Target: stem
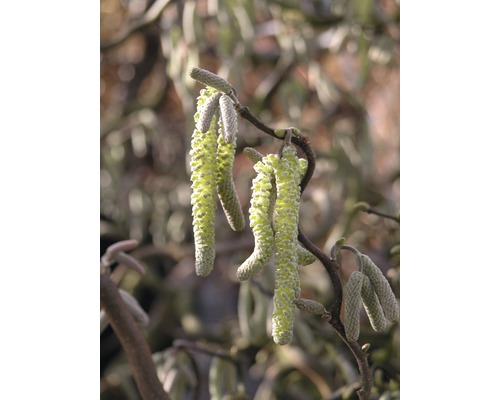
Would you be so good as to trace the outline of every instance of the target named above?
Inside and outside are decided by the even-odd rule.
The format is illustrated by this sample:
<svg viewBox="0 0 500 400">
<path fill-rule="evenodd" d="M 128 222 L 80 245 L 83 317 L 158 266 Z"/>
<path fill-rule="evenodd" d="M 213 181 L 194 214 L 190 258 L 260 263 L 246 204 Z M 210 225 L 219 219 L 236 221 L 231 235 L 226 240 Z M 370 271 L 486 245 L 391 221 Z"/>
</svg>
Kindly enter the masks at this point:
<svg viewBox="0 0 500 400">
<path fill-rule="evenodd" d="M 100 292 L 101 304 L 105 311 L 108 319 L 124 350 L 132 369 L 132 373 L 136 382 L 142 398 L 149 400 L 170 400 L 158 378 L 156 368 L 153 363 L 151 353 L 144 337 L 122 299 L 114 282 L 108 276 L 100 274 Z"/>
<path fill-rule="evenodd" d="M 400 219 L 398 217 L 381 212 L 372 208 L 369 208 L 365 210 L 362 210 L 368 214 L 374 214 L 384 218 L 390 219 L 394 221 L 399 224 L 400 223 Z"/>
<path fill-rule="evenodd" d="M 367 354 L 362 350 L 360 345 L 356 342 L 351 342 L 347 340 L 344 336 L 340 335 L 355 357 L 357 362 L 361 377 L 361 388 L 357 392 L 358 396 L 360 400 L 368 400 L 370 394 L 371 388 L 373 384 L 371 372 L 369 366 Z"/>
</svg>

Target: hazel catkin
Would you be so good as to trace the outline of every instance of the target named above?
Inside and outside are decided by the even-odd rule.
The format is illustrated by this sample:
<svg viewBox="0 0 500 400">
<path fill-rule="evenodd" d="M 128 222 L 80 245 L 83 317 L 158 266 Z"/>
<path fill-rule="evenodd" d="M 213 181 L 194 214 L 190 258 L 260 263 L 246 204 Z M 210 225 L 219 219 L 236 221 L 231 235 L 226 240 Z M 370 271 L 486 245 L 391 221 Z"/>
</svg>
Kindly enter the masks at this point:
<svg viewBox="0 0 500 400">
<path fill-rule="evenodd" d="M 289 343 L 292 337 L 294 316 L 294 303 L 299 298 L 300 290 L 300 283 L 297 265 L 298 259 L 296 248 L 298 228 L 301 171 L 295 147 L 289 144 L 285 144 L 281 157 L 275 168 L 277 194 L 275 210 L 275 235 L 276 257 L 276 279 L 274 296 L 273 300 L 274 306 L 272 321 L 272 334 L 274 342 L 281 345 Z"/>
</svg>

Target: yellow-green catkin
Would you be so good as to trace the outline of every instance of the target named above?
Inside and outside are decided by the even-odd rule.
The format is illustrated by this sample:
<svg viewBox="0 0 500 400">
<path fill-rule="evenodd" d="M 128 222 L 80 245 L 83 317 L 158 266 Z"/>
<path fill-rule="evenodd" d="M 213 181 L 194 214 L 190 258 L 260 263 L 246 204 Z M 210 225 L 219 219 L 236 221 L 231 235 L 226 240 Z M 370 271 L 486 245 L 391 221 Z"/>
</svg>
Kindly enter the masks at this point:
<svg viewBox="0 0 500 400">
<path fill-rule="evenodd" d="M 384 331 L 387 325 L 387 321 L 384 314 L 383 310 L 378 297 L 375 292 L 372 286 L 368 277 L 364 275 L 362 290 L 361 292 L 362 302 L 368 316 L 371 325 L 374 330 L 378 332 Z"/>
<path fill-rule="evenodd" d="M 236 192 L 232 172 L 234 157 L 236 146 L 236 136 L 233 136 L 232 141 L 226 142 L 221 133 L 222 129 L 222 122 L 219 120 L 219 135 L 217 139 L 217 174 L 216 178 L 217 182 L 217 190 L 220 201 L 228 222 L 232 229 L 236 231 L 244 230 L 245 222 L 240 202 Z"/>
<path fill-rule="evenodd" d="M 253 179 L 251 205 L 249 211 L 249 219 L 255 241 L 255 247 L 251 256 L 237 269 L 237 276 L 241 281 L 246 280 L 258 273 L 270 260 L 274 246 L 274 236 L 271 221 L 269 217 L 269 208 L 271 205 L 271 200 L 272 184 L 274 168 L 278 160 L 277 156 L 273 154 L 265 157 L 260 161 L 255 164 L 254 168 L 258 175 Z"/>
<path fill-rule="evenodd" d="M 297 265 L 298 259 L 296 248 L 298 229 L 301 172 L 295 146 L 286 144 L 283 149 L 281 158 L 277 164 L 275 171 L 277 194 L 275 209 L 275 235 L 276 257 L 276 279 L 274 296 L 273 300 L 274 306 L 272 321 L 272 334 L 274 342 L 280 345 L 287 344 L 292 340 L 295 302 L 299 298 L 300 290 L 300 283 Z"/>
<path fill-rule="evenodd" d="M 391 323 L 399 321 L 399 304 L 391 288 L 389 283 L 381 271 L 367 255 L 361 254 L 362 267 L 362 271 L 369 279 L 374 291 L 377 295 L 387 320 Z"/>
<path fill-rule="evenodd" d="M 360 330 L 360 317 L 361 295 L 362 286 L 363 286 L 364 275 L 358 271 L 353 271 L 350 276 L 347 283 L 344 288 L 344 325 L 346 336 L 349 341 L 355 341 L 358 339 Z"/>
<path fill-rule="evenodd" d="M 194 129 L 191 143 L 190 160 L 192 191 L 191 197 L 195 253 L 195 271 L 198 276 L 207 276 L 213 269 L 215 254 L 214 248 L 215 236 L 214 230 L 216 209 L 216 184 L 217 166 L 216 162 L 217 134 L 216 118 L 213 116 L 210 127 L 206 133 L 201 132 L 198 128 Z M 213 89 L 205 89 L 200 92 L 197 104 L 199 110 L 213 93 Z M 198 111 L 195 115 L 195 126 L 200 116 Z"/>
</svg>

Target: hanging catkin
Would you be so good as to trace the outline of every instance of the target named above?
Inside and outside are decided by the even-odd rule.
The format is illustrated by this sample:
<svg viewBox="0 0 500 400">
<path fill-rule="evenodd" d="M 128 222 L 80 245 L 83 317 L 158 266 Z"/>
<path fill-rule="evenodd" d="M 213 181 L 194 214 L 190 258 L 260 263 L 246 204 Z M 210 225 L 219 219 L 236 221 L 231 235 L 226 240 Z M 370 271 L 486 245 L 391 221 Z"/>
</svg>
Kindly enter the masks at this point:
<svg viewBox="0 0 500 400">
<path fill-rule="evenodd" d="M 215 235 L 214 231 L 216 204 L 216 178 L 217 172 L 216 157 L 217 143 L 216 130 L 216 118 L 213 116 L 209 130 L 205 134 L 197 128 L 194 129 L 191 143 L 190 158 L 192 189 L 191 197 L 195 251 L 195 270 L 197 275 L 206 276 L 212 271 L 215 256 L 214 247 Z M 213 90 L 203 89 L 198 98 L 198 111 L 202 108 L 204 104 L 213 93 Z M 195 125 L 198 121 L 199 111 L 195 115 Z"/>
<path fill-rule="evenodd" d="M 362 271 L 369 279 L 372 287 L 377 295 L 386 318 L 390 323 L 399 321 L 399 305 L 389 283 L 381 271 L 367 255 L 361 254 L 362 267 Z"/>
<path fill-rule="evenodd" d="M 296 246 L 298 231 L 298 218 L 300 195 L 300 186 L 301 172 L 296 150 L 293 145 L 286 144 L 283 149 L 281 158 L 277 164 L 275 172 L 277 191 L 277 196 L 275 210 L 275 235 L 276 257 L 276 279 L 274 297 L 274 308 L 272 320 L 272 335 L 276 344 L 283 345 L 289 343 L 292 337 L 294 316 L 295 301 L 299 298 L 300 286 L 297 264 L 297 255 Z"/>
<path fill-rule="evenodd" d="M 349 341 L 355 341 L 358 339 L 360 330 L 360 316 L 361 296 L 361 292 L 363 284 L 364 275 L 358 271 L 353 271 L 350 276 L 347 283 L 344 288 L 344 325 L 346 336 Z"/>
<path fill-rule="evenodd" d="M 236 146 L 236 136 L 235 134 L 230 142 L 226 142 L 221 134 L 223 122 L 219 121 L 219 135 L 217 139 L 217 173 L 216 178 L 218 195 L 227 220 L 232 229 L 236 231 L 244 230 L 245 222 L 240 202 L 237 196 L 232 171 Z"/>
<path fill-rule="evenodd" d="M 251 206 L 249 210 L 250 222 L 255 241 L 255 247 L 251 256 L 237 269 L 237 277 L 242 281 L 248 279 L 258 273 L 270 260 L 274 246 L 274 239 L 272 227 L 268 212 L 271 200 L 270 195 L 272 191 L 272 180 L 274 167 L 278 160 L 277 156 L 273 154 L 265 157 L 260 161 L 255 164 L 254 168 L 258 175 L 253 179 L 252 190 Z"/>
</svg>

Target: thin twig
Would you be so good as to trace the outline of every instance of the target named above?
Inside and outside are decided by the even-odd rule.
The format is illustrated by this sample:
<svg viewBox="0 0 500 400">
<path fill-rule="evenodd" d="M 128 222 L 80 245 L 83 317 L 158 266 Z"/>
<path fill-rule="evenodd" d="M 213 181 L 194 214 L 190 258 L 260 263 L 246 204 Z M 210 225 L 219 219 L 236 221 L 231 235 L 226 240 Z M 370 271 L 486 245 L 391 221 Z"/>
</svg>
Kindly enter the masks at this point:
<svg viewBox="0 0 500 400">
<path fill-rule="evenodd" d="M 399 218 L 395 216 L 384 213 L 374 209 L 370 207 L 371 208 L 369 208 L 365 210 L 361 210 L 369 214 L 374 214 L 380 216 L 384 218 L 390 219 L 394 221 L 399 224 L 400 224 L 400 218 Z"/>
</svg>

